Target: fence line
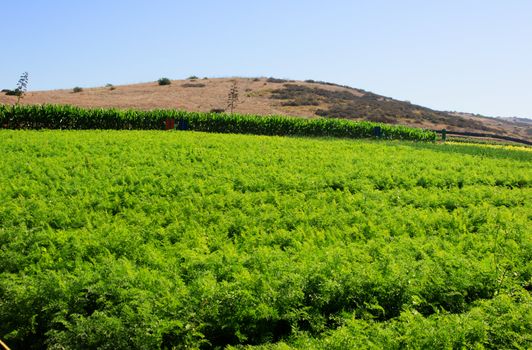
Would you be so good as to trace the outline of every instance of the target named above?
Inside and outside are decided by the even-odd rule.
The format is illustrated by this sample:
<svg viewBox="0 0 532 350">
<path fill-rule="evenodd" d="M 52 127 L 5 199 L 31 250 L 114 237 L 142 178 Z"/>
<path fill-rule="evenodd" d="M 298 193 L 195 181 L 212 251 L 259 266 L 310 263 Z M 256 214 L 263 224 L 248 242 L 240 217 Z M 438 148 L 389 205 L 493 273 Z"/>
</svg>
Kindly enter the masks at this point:
<svg viewBox="0 0 532 350">
<path fill-rule="evenodd" d="M 476 137 L 491 138 L 504 140 L 519 143 L 528 145 L 532 145 L 532 142 L 527 140 L 517 138 L 508 136 L 492 134 L 483 133 L 467 132 L 463 132 L 446 130 L 446 133 L 449 135 L 467 136 Z M 443 134 L 443 130 L 432 130 L 435 132 L 439 134 Z"/>
</svg>

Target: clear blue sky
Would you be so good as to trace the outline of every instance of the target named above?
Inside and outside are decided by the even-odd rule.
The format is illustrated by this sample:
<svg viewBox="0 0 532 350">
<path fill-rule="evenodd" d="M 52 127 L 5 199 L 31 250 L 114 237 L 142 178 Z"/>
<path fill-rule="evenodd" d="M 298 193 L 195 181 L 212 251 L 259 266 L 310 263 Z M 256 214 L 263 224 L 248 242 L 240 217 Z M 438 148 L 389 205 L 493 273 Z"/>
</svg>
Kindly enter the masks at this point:
<svg viewBox="0 0 532 350">
<path fill-rule="evenodd" d="M 472 112 L 495 116 L 532 117 L 532 0 L 409 0 L 343 1 L 283 0 L 244 1 L 96 0 L 0 0 L 0 88 L 13 88 L 22 72 L 29 71 L 31 90 L 84 87 L 152 81 L 164 76 L 176 79 L 193 75 L 214 77 L 227 76 L 272 76 L 282 78 L 323 80 L 344 84 L 437 109 Z"/>
</svg>

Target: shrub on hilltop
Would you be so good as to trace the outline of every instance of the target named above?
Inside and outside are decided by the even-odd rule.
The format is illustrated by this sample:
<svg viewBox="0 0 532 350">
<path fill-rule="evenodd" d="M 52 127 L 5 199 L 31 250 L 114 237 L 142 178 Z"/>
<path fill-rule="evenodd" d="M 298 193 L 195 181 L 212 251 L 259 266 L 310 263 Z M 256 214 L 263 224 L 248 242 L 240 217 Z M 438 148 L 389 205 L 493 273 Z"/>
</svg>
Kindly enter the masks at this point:
<svg viewBox="0 0 532 350">
<path fill-rule="evenodd" d="M 162 86 L 163 85 L 169 85 L 171 84 L 171 80 L 169 78 L 163 77 L 158 80 L 158 84 Z"/>
</svg>

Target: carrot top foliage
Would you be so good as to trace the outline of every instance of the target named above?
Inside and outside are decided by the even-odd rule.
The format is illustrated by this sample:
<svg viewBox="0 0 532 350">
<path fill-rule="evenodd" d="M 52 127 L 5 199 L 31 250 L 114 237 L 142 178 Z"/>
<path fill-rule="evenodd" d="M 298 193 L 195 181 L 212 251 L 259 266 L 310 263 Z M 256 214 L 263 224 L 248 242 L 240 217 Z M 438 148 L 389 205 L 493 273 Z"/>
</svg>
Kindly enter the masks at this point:
<svg viewBox="0 0 532 350">
<path fill-rule="evenodd" d="M 150 349 L 213 348 L 284 349 L 355 349 L 530 348 L 532 323 L 532 235 L 530 221 L 532 190 L 532 154 L 528 149 L 409 142 L 296 138 L 159 131 L 58 131 L 0 130 L 0 336 L 12 349 Z"/>
<path fill-rule="evenodd" d="M 357 138 L 369 138 L 374 137 L 374 127 L 379 127 L 382 133 L 381 137 L 388 139 L 398 139 L 422 141 L 432 141 L 436 140 L 436 134 L 432 131 L 401 126 L 368 122 L 355 122 L 346 120 L 321 118 L 317 119 L 308 119 L 280 116 L 265 116 L 190 112 L 175 110 L 156 110 L 150 111 L 107 109 L 83 109 L 78 107 L 61 105 L 42 105 L 16 106 L 0 105 L 0 125 L 5 128 L 48 129 L 163 129 L 165 120 L 169 118 L 177 120 L 179 128 L 190 130 L 212 132 L 269 135 L 317 136 L 328 137 Z"/>
</svg>

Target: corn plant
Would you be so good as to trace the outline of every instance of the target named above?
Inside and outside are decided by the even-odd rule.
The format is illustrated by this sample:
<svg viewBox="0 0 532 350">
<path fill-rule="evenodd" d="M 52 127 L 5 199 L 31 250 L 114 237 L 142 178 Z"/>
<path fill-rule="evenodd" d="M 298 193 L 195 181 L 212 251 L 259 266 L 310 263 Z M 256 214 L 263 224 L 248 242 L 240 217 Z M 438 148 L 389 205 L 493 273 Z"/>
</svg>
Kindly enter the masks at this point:
<svg viewBox="0 0 532 350">
<path fill-rule="evenodd" d="M 267 116 L 215 113 L 191 112 L 172 110 L 153 110 L 149 111 L 110 109 L 86 109 L 65 105 L 42 105 L 14 106 L 0 105 L 0 118 L 1 124 L 10 128 L 49 129 L 163 129 L 165 120 L 169 118 L 178 120 L 186 124 L 189 130 L 209 132 L 247 134 L 291 136 L 333 137 L 348 138 L 373 138 L 375 127 L 381 127 L 383 138 L 422 141 L 432 141 L 436 140 L 436 134 L 432 131 L 402 126 L 375 123 L 363 121 L 357 122 L 341 119 L 323 118 L 309 119 L 281 116 Z"/>
</svg>

